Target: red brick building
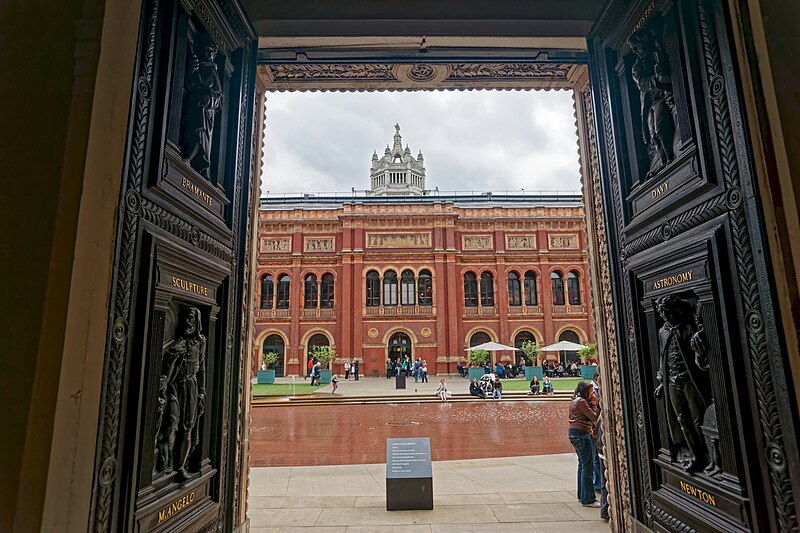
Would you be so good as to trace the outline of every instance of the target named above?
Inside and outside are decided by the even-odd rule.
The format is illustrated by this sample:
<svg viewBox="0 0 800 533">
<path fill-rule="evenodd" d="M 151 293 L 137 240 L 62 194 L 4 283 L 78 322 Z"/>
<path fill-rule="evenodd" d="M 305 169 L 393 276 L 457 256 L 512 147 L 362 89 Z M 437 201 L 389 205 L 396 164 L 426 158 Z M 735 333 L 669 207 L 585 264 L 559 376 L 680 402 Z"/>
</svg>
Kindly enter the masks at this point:
<svg viewBox="0 0 800 533">
<path fill-rule="evenodd" d="M 453 372 L 457 361 L 464 358 L 466 347 L 490 340 L 515 346 L 528 339 L 547 344 L 560 340 L 594 342 L 583 213 L 579 196 L 484 195 L 381 196 L 262 198 L 260 215 L 255 366 L 259 352 L 276 351 L 282 356 L 277 375 L 303 375 L 308 353 L 314 345 L 332 344 L 340 357 L 358 358 L 364 375 L 384 374 L 386 357 L 406 353 L 426 359 L 430 373 Z M 341 363 L 336 363 L 333 370 L 341 372 Z"/>
</svg>

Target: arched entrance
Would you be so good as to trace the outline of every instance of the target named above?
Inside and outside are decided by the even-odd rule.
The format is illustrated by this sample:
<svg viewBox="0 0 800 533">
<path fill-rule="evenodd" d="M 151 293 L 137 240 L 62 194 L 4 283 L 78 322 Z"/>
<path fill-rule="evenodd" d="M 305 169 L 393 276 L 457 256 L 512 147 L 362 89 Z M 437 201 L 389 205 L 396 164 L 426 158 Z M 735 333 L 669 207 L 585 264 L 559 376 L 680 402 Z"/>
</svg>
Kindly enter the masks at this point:
<svg viewBox="0 0 800 533">
<path fill-rule="evenodd" d="M 320 347 L 325 347 L 330 346 L 330 342 L 327 336 L 321 333 L 318 333 L 311 336 L 307 342 L 306 351 L 306 365 L 311 358 L 312 358 L 312 354 L 315 348 Z"/>
<path fill-rule="evenodd" d="M 412 348 L 412 342 L 409 336 L 403 332 L 396 332 L 389 339 L 387 347 L 387 357 L 392 360 L 393 363 L 399 363 L 407 356 L 413 359 Z"/>
<path fill-rule="evenodd" d="M 564 364 L 565 367 L 574 362 L 580 365 L 580 358 L 577 351 L 562 351 L 559 352 L 559 362 Z M 571 330 L 564 330 L 559 336 L 558 341 L 567 341 L 577 343 L 581 343 L 577 333 Z"/>
<path fill-rule="evenodd" d="M 275 375 L 277 377 L 284 377 L 285 345 L 283 338 L 277 334 L 272 334 L 267 336 L 263 343 L 262 353 L 274 352 L 278 354 L 278 359 L 274 365 Z"/>
</svg>

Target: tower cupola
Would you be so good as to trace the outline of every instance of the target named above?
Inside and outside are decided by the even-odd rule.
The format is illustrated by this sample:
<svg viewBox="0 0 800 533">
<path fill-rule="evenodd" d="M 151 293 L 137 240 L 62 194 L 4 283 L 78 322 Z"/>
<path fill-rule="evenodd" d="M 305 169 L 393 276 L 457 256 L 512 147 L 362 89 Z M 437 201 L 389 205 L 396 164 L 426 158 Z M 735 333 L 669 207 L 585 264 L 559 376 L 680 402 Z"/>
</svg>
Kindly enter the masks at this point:
<svg viewBox="0 0 800 533">
<path fill-rule="evenodd" d="M 370 170 L 370 194 L 374 196 L 420 196 L 425 194 L 425 169 L 421 149 L 418 157 L 414 158 L 408 144 L 404 149 L 399 124 L 395 124 L 395 131 L 391 148 L 387 145 L 383 156 L 379 160 L 375 151 L 373 155 Z"/>
</svg>

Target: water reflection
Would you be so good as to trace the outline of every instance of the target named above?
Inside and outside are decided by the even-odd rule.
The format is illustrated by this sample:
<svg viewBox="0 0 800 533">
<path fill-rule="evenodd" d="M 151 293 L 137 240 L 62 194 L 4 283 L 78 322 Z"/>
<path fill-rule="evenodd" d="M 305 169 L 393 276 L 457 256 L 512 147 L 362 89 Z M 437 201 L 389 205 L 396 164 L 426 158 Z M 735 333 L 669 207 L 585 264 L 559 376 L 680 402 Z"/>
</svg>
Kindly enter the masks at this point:
<svg viewBox="0 0 800 533">
<path fill-rule="evenodd" d="M 442 460 L 531 455 L 570 452 L 572 448 L 566 437 L 568 402 L 508 402 L 488 400 L 484 402 L 415 403 L 352 405 L 254 407 L 252 411 L 252 429 L 250 439 L 251 466 L 288 466 L 381 463 L 385 461 L 385 439 L 391 437 L 430 437 L 433 459 Z"/>
</svg>

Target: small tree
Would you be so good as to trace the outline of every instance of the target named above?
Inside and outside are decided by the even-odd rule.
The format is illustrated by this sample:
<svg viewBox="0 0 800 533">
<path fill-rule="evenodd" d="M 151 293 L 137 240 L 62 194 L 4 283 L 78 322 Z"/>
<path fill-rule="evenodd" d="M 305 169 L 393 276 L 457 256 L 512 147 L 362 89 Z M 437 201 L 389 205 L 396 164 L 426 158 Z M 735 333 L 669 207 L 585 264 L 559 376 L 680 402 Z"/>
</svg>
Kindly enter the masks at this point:
<svg viewBox="0 0 800 533">
<path fill-rule="evenodd" d="M 489 351 L 481 349 L 476 350 L 469 350 L 468 361 L 475 366 L 481 366 L 485 363 L 489 356 Z"/>
<path fill-rule="evenodd" d="M 536 342 L 532 340 L 525 340 L 520 347 L 525 355 L 526 359 L 532 361 L 534 365 L 539 365 L 539 356 L 541 355 L 542 351 Z"/>
<path fill-rule="evenodd" d="M 318 361 L 323 369 L 329 368 L 330 362 L 336 358 L 336 351 L 334 347 L 328 346 L 315 346 L 311 352 L 311 356 Z"/>
<path fill-rule="evenodd" d="M 578 350 L 578 354 L 581 359 L 583 365 L 588 364 L 590 359 L 596 357 L 597 353 L 596 344 L 590 344 Z"/>
<path fill-rule="evenodd" d="M 266 364 L 267 369 L 272 368 L 279 359 L 279 355 L 276 352 L 273 351 L 262 354 L 261 359 L 262 357 L 262 363 Z"/>
</svg>

